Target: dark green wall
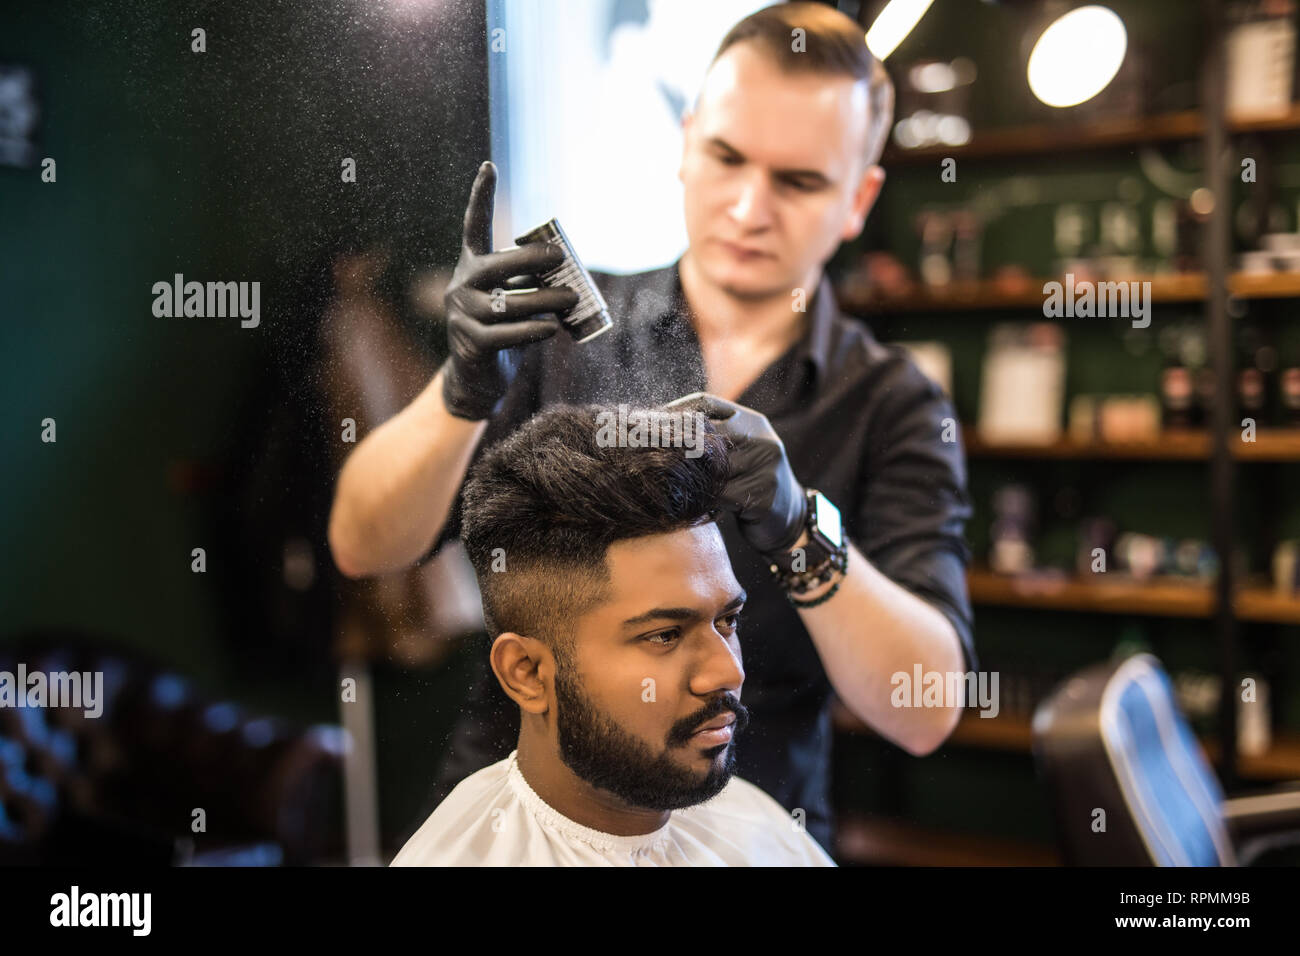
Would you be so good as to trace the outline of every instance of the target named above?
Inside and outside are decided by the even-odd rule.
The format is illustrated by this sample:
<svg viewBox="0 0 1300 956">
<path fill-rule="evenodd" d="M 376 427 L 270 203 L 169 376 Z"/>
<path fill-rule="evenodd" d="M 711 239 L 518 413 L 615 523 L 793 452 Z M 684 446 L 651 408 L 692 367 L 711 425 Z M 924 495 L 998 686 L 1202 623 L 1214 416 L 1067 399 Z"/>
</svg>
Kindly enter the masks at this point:
<svg viewBox="0 0 1300 956">
<path fill-rule="evenodd" d="M 4 539 L 5 630 L 60 624 L 98 628 L 164 652 L 186 667 L 222 668 L 220 616 L 210 578 L 189 572 L 189 549 L 203 544 L 204 512 L 219 507 L 210 486 L 189 495 L 169 488 L 168 464 L 194 459 L 223 476 L 246 466 L 229 458 L 239 444 L 235 427 L 269 417 L 270 409 L 244 407 L 250 388 L 292 369 L 312 316 L 300 314 L 303 274 L 319 254 L 353 236 L 382 236 L 394 245 L 397 270 L 454 262 L 464 195 L 478 160 L 486 156 L 486 76 L 482 59 L 465 60 L 485 34 L 478 3 L 438 4 L 446 13 L 420 32 L 353 2 L 238 5 L 96 0 L 83 4 L 7 4 L 0 36 L 0 61 L 30 66 L 40 83 L 39 156 L 57 160 L 58 182 L 42 184 L 37 169 L 0 168 L 0 340 L 5 458 L 0 513 Z M 180 271 L 190 278 L 261 281 L 262 326 L 247 330 L 231 319 L 162 319 L 153 317 L 151 285 Z M 358 160 L 359 183 L 340 183 L 340 159 Z M 190 53 L 189 30 L 207 29 L 207 53 Z M 40 442 L 40 420 L 57 419 L 58 443 Z M 210 568 L 233 558 L 209 552 Z"/>
<path fill-rule="evenodd" d="M 290 407 L 307 416 L 307 359 L 324 289 L 312 283 L 324 255 L 342 245 L 386 240 L 394 263 L 384 285 L 404 320 L 410 321 L 401 292 L 414 269 L 455 263 L 465 196 L 479 162 L 488 156 L 486 35 L 481 2 L 439 0 L 424 21 L 385 14 L 386 5 L 339 0 L 237 4 L 141 0 L 6 3 L 0 15 L 0 62 L 32 68 L 39 83 L 38 156 L 57 160 L 57 183 L 43 184 L 38 169 L 0 168 L 0 425 L 5 467 L 0 468 L 0 641 L 38 629 L 80 630 L 141 650 L 196 677 L 211 692 L 305 719 L 336 721 L 338 701 L 328 659 L 328 610 L 276 624 L 247 588 L 280 572 L 271 558 L 248 550 L 232 526 L 273 521 L 278 502 L 309 497 L 320 530 L 331 473 L 274 474 L 272 488 L 252 483 L 275 461 L 294 460 L 294 419 L 275 417 Z M 193 280 L 261 281 L 261 326 L 242 330 L 237 319 L 154 318 L 152 284 L 178 272 Z M 399 752 L 433 762 L 419 741 L 440 742 L 447 720 L 430 701 L 453 693 L 425 676 L 431 694 L 399 715 L 385 709 L 378 732 Z M 422 798 L 420 775 L 386 761 L 385 831 L 400 830 Z M 190 572 L 190 550 L 207 547 L 208 574 Z M 357 159 L 358 183 L 341 183 L 341 158 Z M 44 417 L 57 419 L 57 444 L 40 442 Z M 207 53 L 190 52 L 194 27 L 206 29 Z M 403 676 L 379 673 L 375 684 L 382 695 Z M 280 671 L 260 666 L 273 644 Z M 294 679 L 294 654 L 311 678 Z"/>
</svg>

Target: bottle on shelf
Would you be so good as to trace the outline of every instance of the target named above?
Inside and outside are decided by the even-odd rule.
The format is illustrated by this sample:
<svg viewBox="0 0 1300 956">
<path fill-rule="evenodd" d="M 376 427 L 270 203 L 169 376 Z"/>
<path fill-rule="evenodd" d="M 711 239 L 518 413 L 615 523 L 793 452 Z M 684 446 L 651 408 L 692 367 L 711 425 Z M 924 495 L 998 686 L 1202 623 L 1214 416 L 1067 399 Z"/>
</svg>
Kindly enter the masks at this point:
<svg viewBox="0 0 1300 956">
<path fill-rule="evenodd" d="M 1183 335 L 1161 336 L 1161 347 L 1164 354 L 1164 362 L 1160 382 L 1160 395 L 1162 427 L 1166 429 L 1185 429 L 1194 426 L 1195 407 L 1193 385 L 1193 372 L 1184 359 L 1182 345 Z"/>
<path fill-rule="evenodd" d="M 989 561 L 993 571 L 1002 574 L 1017 574 L 1032 570 L 1035 562 L 1033 539 L 1035 524 L 1035 496 L 1027 485 L 1013 483 L 1000 486 L 995 492 L 993 498 L 994 519 L 990 528 L 991 545 Z"/>
<path fill-rule="evenodd" d="M 1208 428 L 1213 419 L 1216 400 L 1216 380 L 1214 371 L 1207 359 L 1207 345 L 1203 330 L 1199 328 L 1189 333 L 1184 342 L 1184 351 L 1185 359 L 1192 368 L 1194 403 L 1193 421 L 1197 427 Z"/>
<path fill-rule="evenodd" d="M 1264 426 L 1272 422 L 1272 411 L 1270 407 L 1271 378 L 1276 369 L 1276 351 L 1264 341 L 1259 328 L 1253 324 L 1243 323 L 1238 326 L 1237 335 L 1238 366 L 1237 371 L 1237 395 L 1238 423 L 1245 418 L 1252 418 L 1257 426 Z"/>
<path fill-rule="evenodd" d="M 1278 423 L 1285 427 L 1300 428 L 1300 361 L 1293 357 L 1282 367 L 1278 376 Z"/>
</svg>

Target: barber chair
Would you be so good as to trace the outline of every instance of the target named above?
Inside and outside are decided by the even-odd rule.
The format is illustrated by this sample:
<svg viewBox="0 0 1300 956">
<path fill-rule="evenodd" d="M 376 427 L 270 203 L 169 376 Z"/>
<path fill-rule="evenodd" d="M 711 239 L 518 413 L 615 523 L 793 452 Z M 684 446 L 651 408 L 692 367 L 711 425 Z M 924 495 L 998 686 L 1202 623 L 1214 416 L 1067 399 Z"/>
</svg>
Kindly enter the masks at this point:
<svg viewBox="0 0 1300 956">
<path fill-rule="evenodd" d="M 1065 680 L 1037 709 L 1032 722 L 1035 763 L 1051 794 L 1063 860 L 1069 866 L 1250 866 L 1275 849 L 1300 846 L 1300 790 L 1293 785 L 1227 800 L 1195 736 L 1178 708 L 1172 686 L 1159 661 L 1151 654 L 1139 654 L 1123 660 L 1093 666 Z"/>
</svg>

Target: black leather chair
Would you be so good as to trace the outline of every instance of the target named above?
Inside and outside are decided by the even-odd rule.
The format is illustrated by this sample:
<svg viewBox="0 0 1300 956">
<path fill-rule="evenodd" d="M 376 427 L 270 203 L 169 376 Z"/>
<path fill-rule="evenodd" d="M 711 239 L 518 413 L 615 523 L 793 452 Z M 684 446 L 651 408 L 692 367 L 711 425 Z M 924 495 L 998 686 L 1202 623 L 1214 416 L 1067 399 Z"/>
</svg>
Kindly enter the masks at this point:
<svg viewBox="0 0 1300 956">
<path fill-rule="evenodd" d="M 264 865 L 342 862 L 342 758 L 345 741 L 341 728 L 326 724 L 298 728 L 281 719 L 248 713 L 234 702 L 205 699 L 191 680 L 124 649 L 110 651 L 91 638 L 51 641 L 48 637 L 0 647 L 0 671 L 15 673 L 18 661 L 30 672 L 100 672 L 103 676 L 101 714 L 91 717 L 78 708 L 0 707 L 0 865 Z M 195 809 L 203 811 L 205 828 L 194 833 Z"/>
<path fill-rule="evenodd" d="M 1272 850 L 1300 845 L 1300 789 L 1293 785 L 1227 800 L 1189 724 L 1178 709 L 1172 685 L 1160 662 L 1151 654 L 1139 654 L 1123 660 L 1093 666 L 1067 679 L 1037 708 L 1033 721 L 1033 747 L 1037 767 L 1051 794 L 1063 859 L 1067 865 L 1170 866 L 1221 866 L 1250 865 Z"/>
</svg>

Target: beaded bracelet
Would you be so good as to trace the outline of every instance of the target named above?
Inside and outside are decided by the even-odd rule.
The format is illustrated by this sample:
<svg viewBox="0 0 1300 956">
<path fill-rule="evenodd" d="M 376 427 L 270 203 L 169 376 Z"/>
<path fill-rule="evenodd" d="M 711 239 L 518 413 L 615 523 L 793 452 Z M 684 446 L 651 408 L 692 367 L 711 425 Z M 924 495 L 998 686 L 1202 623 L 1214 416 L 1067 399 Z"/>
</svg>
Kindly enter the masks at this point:
<svg viewBox="0 0 1300 956">
<path fill-rule="evenodd" d="M 846 548 L 831 557 L 827 562 L 826 566 L 840 573 L 840 577 L 826 593 L 817 598 L 805 601 L 795 599 L 792 591 L 786 590 L 785 594 L 788 601 L 795 607 L 806 608 L 815 607 L 825 602 L 837 592 L 846 574 L 848 555 L 848 549 Z M 832 576 L 824 570 L 822 570 L 818 583 L 825 583 Z M 800 590 L 810 590 L 811 586 Z"/>
<path fill-rule="evenodd" d="M 788 601 L 794 606 L 800 608 L 810 608 L 815 607 L 829 600 L 838 590 L 843 580 L 842 576 L 826 593 L 817 598 L 806 601 L 795 600 L 793 596 L 789 594 L 786 595 Z"/>
</svg>

